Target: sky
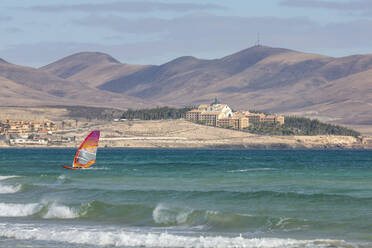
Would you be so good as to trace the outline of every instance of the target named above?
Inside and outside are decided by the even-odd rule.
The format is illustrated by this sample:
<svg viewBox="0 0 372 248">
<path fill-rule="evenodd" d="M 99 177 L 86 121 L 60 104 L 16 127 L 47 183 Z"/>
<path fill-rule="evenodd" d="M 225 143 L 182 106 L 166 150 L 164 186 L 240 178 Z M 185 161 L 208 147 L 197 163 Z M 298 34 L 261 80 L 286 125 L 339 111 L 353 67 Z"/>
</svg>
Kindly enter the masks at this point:
<svg viewBox="0 0 372 248">
<path fill-rule="evenodd" d="M 262 45 L 292 49 L 304 52 L 315 53 L 336 57 L 360 54 L 372 53 L 372 0 L 193 0 L 38 0 L 0 0 L 0 58 L 15 64 L 40 67 L 77 52 L 92 51 L 107 53 L 123 63 L 136 64 L 162 64 L 181 56 L 193 56 L 206 59 L 219 58 L 253 46 L 257 41 L 258 34 Z"/>
</svg>

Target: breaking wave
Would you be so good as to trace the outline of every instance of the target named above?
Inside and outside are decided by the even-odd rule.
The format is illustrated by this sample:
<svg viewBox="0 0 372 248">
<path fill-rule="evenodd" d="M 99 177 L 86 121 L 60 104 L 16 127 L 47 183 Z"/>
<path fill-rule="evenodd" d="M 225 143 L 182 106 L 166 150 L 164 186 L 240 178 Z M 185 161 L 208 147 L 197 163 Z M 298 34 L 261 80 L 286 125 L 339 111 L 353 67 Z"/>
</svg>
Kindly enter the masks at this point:
<svg viewBox="0 0 372 248">
<path fill-rule="evenodd" d="M 170 225 L 171 224 L 182 224 L 187 222 L 188 217 L 193 211 L 189 209 L 175 208 L 171 208 L 163 204 L 158 204 L 156 208 L 153 211 L 153 218 L 155 222 L 155 223 L 162 224 Z"/>
<path fill-rule="evenodd" d="M 0 184 L 0 194 L 10 194 L 15 193 L 21 190 L 22 185 L 16 184 L 18 185 L 9 185 L 1 183 Z M 21 176 L 14 175 L 11 175 L 7 176 L 0 176 L 0 181 L 3 181 L 8 179 L 20 177 Z"/>
<path fill-rule="evenodd" d="M 36 215 L 46 219 L 69 219 L 76 218 L 80 216 L 79 209 L 75 209 L 67 206 L 62 205 L 58 205 L 55 201 L 51 203 L 30 203 L 26 204 L 8 203 L 0 203 L 0 217 L 22 217 Z M 82 215 L 85 213 L 81 213 Z"/>
<path fill-rule="evenodd" d="M 29 216 L 34 214 L 40 211 L 42 207 L 39 203 L 22 204 L 4 203 L 0 203 L 0 216 L 3 217 L 18 217 Z"/>
<path fill-rule="evenodd" d="M 21 190 L 22 186 L 23 185 L 4 185 L 0 184 L 0 194 L 10 194 L 15 193 Z"/>
<path fill-rule="evenodd" d="M 0 181 L 12 178 L 16 178 L 21 176 L 13 175 L 9 175 L 11 176 L 0 176 Z"/>
<path fill-rule="evenodd" d="M 188 208 L 170 206 L 162 203 L 157 205 L 152 214 L 154 223 L 164 226 L 180 226 L 201 227 L 210 230 L 226 231 L 227 230 L 251 230 L 253 231 L 258 229 L 270 231 L 275 230 L 283 230 L 287 231 L 294 230 L 300 230 L 305 228 L 310 224 L 308 220 L 301 219 L 280 217 L 262 216 L 234 213 L 224 213 L 219 211 L 207 210 L 195 210 Z"/>
<path fill-rule="evenodd" d="M 325 239 L 319 240 L 305 240 L 270 238 L 248 238 L 240 236 L 236 237 L 214 236 L 190 236 L 158 232 L 154 232 L 144 233 L 124 230 L 120 229 L 102 230 L 102 228 L 82 227 L 68 227 L 62 226 L 56 227 L 46 226 L 11 224 L 0 224 L 0 236 L 10 238 L 29 240 L 34 240 L 60 242 L 68 243 L 89 245 L 112 246 L 139 247 L 166 247 L 179 248 L 183 247 L 194 248 L 223 248 L 227 247 L 244 248 L 256 247 L 265 248 L 298 248 L 302 247 L 311 248 L 317 248 L 332 247 L 336 248 L 357 247 L 352 244 L 346 242 L 342 240 L 329 240 Z"/>
<path fill-rule="evenodd" d="M 123 224 L 128 224 L 138 226 L 154 226 L 152 227 L 165 226 L 169 227 L 176 226 L 185 226 L 202 228 L 208 230 L 243 230 L 254 230 L 258 228 L 264 230 L 299 230 L 305 227 L 310 223 L 306 220 L 291 218 L 281 218 L 266 216 L 258 216 L 246 214 L 230 213 L 226 213 L 210 210 L 197 210 L 185 207 L 179 207 L 160 203 L 155 208 L 143 205 L 120 204 L 116 205 L 95 201 L 77 206 L 67 206 L 54 201 L 52 202 L 30 203 L 26 204 L 6 203 L 0 203 L 0 217 L 21 217 L 32 216 L 44 219 L 82 219 L 98 221 L 110 221 Z"/>
<path fill-rule="evenodd" d="M 54 202 L 47 207 L 47 212 L 41 216 L 46 219 L 71 219 L 79 217 L 79 214 L 77 210 L 73 208 L 71 208 L 67 206 L 62 205 L 58 205 L 58 204 Z"/>
</svg>

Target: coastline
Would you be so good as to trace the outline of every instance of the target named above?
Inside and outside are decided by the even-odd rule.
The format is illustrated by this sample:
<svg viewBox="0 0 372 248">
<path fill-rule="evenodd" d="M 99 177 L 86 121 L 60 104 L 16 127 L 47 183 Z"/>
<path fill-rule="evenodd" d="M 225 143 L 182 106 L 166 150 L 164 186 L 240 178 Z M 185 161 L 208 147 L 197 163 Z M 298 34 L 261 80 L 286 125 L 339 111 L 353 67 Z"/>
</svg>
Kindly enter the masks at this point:
<svg viewBox="0 0 372 248">
<path fill-rule="evenodd" d="M 99 149 L 138 149 L 145 150 L 149 149 L 168 150 L 300 150 L 307 150 L 312 151 L 310 150 L 318 151 L 322 150 L 327 151 L 327 150 L 331 151 L 332 150 L 336 151 L 345 150 L 355 151 L 360 150 L 372 150 L 372 147 L 313 147 L 309 148 L 303 147 L 288 147 L 280 144 L 276 145 L 271 146 L 262 146 L 258 145 L 254 146 L 246 146 L 240 145 L 232 146 L 220 146 L 198 147 L 118 147 L 120 146 L 114 147 L 99 147 Z M 77 147 L 67 146 L 0 146 L 0 149 L 50 149 L 77 149 Z"/>
<path fill-rule="evenodd" d="M 141 139 L 144 137 L 132 137 L 138 139 L 118 140 L 109 141 L 105 140 L 100 141 L 99 146 L 101 148 L 117 148 L 140 149 L 226 149 L 255 149 L 264 150 L 268 149 L 279 150 L 281 149 L 286 150 L 357 150 L 372 149 L 371 144 L 363 144 L 354 137 L 342 136 L 262 136 L 256 135 L 249 138 L 223 139 L 208 140 L 176 139 L 169 140 L 152 138 L 153 139 Z M 0 143 L 0 148 L 54 148 L 68 148 L 75 149 L 81 144 L 78 142 L 74 142 L 58 145 L 9 145 L 3 142 Z"/>
<path fill-rule="evenodd" d="M 179 119 L 177 120 L 129 121 L 120 122 L 106 121 L 94 121 L 80 120 L 77 127 L 59 130 L 53 133 L 53 135 L 48 137 L 60 136 L 73 137 L 73 141 L 65 142 L 58 144 L 52 144 L 50 143 L 42 145 L 34 144 L 22 144 L 10 145 L 6 140 L 0 140 L 0 148 L 69 148 L 76 149 L 91 130 L 101 130 L 101 138 L 99 144 L 100 147 L 115 148 L 148 148 L 171 149 L 313 149 L 317 150 L 336 149 L 334 150 L 347 149 L 353 150 L 362 149 L 372 149 L 372 137 L 365 137 L 363 143 L 360 138 L 356 138 L 351 136 L 333 136 L 329 135 L 307 136 L 284 136 L 258 135 L 236 130 L 222 128 L 202 125 Z"/>
</svg>

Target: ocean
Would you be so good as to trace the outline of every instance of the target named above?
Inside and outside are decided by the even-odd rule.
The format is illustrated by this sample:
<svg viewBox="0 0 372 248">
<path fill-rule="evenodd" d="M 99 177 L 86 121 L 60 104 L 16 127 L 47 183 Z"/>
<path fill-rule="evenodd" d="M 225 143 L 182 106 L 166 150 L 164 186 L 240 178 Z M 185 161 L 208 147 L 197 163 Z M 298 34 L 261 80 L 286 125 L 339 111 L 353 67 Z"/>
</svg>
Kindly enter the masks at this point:
<svg viewBox="0 0 372 248">
<path fill-rule="evenodd" d="M 318 150 L 269 150 L 117 149 L 98 149 L 96 165 L 88 169 L 74 171 L 61 168 L 62 165 L 71 165 L 75 149 L 0 149 L 0 247 L 8 248 L 42 248 L 131 247 L 213 248 L 218 247 L 302 248 L 372 247 L 372 151 Z"/>
</svg>

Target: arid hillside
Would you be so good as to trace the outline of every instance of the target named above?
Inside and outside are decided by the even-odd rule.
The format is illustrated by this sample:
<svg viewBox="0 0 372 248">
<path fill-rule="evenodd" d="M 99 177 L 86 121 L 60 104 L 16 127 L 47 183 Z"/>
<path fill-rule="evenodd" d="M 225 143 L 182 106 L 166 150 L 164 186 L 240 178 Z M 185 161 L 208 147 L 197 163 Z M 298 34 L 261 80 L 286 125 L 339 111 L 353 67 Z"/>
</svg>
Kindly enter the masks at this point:
<svg viewBox="0 0 372 248">
<path fill-rule="evenodd" d="M 102 91 L 85 83 L 75 81 L 71 81 L 54 75 L 54 74 L 38 69 L 22 66 L 12 64 L 4 61 L 0 61 L 0 106 L 7 106 L 48 105 L 86 105 L 101 106 L 121 108 L 139 106 L 147 106 L 149 102 L 130 96 L 125 96 L 112 92 Z"/>
<path fill-rule="evenodd" d="M 127 95 L 149 99 L 156 99 L 167 104 L 180 105 L 193 105 L 209 101 L 215 96 L 219 96 L 224 102 L 228 102 L 234 109 L 253 109 L 271 112 L 278 112 L 308 116 L 341 123 L 372 124 L 372 118 L 369 114 L 372 94 L 372 82 L 370 77 L 372 65 L 372 55 L 358 55 L 342 58 L 333 58 L 320 55 L 302 53 L 289 50 L 257 46 L 217 60 L 201 60 L 190 57 L 183 57 L 172 61 L 164 65 L 147 68 L 127 76 L 103 84 L 98 88 Z"/>
<path fill-rule="evenodd" d="M 356 55 L 339 58 L 334 58 L 321 55 L 304 53 L 286 49 L 261 46 L 255 46 L 221 58 L 215 59 L 201 59 L 188 56 L 180 57 L 161 65 L 133 65 L 122 63 L 109 55 L 97 52 L 85 52 L 72 55 L 38 69 L 16 65 L 0 60 L 0 104 L 20 106 L 29 105 L 80 105 L 110 107 L 122 109 L 161 106 L 167 105 L 180 107 L 208 103 L 216 96 L 236 110 L 243 109 L 251 109 L 317 118 L 324 121 L 354 125 L 372 125 L 372 55 Z"/>
<path fill-rule="evenodd" d="M 147 67 L 148 66 L 137 65 L 123 64 L 107 54 L 95 52 L 82 52 L 64 58 L 41 68 L 40 69 L 62 78 L 83 83 L 93 87 L 96 87 L 103 83 L 110 81 L 116 78 L 125 76 Z"/>
</svg>

